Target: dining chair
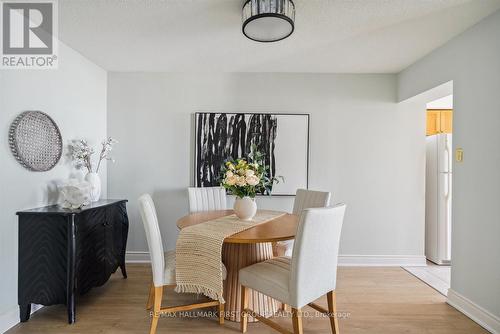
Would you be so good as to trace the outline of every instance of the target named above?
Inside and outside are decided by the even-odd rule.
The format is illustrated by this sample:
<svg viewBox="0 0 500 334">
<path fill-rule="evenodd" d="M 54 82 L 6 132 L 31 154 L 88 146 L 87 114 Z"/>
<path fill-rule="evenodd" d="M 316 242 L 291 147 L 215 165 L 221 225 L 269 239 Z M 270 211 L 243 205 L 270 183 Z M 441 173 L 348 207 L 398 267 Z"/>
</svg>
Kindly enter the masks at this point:
<svg viewBox="0 0 500 334">
<path fill-rule="evenodd" d="M 297 189 L 292 213 L 299 216 L 304 209 L 313 208 L 326 207 L 330 205 L 331 192 L 318 191 L 302 189 Z M 275 256 L 291 256 L 292 254 L 294 242 L 293 240 L 284 241 L 278 242 L 274 249 Z"/>
<path fill-rule="evenodd" d="M 203 211 L 224 210 L 227 208 L 226 191 L 223 187 L 188 187 L 189 205 L 189 209 L 190 213 L 198 212 Z"/>
<path fill-rule="evenodd" d="M 224 305 L 218 301 L 211 301 L 186 305 L 161 308 L 164 287 L 175 288 L 176 284 L 175 265 L 175 251 L 169 251 L 164 253 L 159 225 L 154 202 L 149 194 L 145 194 L 139 197 L 139 208 L 144 227 L 151 259 L 153 282 L 151 283 L 148 301 L 146 308 L 149 310 L 153 309 L 150 334 L 155 334 L 159 318 L 161 314 L 172 313 L 200 308 L 204 308 L 218 306 L 219 312 L 219 322 L 222 326 L 224 322 Z M 225 279 L 227 275 L 227 270 L 223 265 L 223 278 Z"/>
<path fill-rule="evenodd" d="M 241 330 L 244 334 L 247 330 L 248 314 L 282 333 L 292 333 L 286 329 L 248 308 L 248 289 L 252 289 L 292 306 L 293 334 L 302 334 L 302 313 L 301 308 L 307 305 L 324 314 L 330 318 L 332 333 L 339 334 L 338 320 L 336 316 L 336 285 L 338 254 L 341 230 L 346 206 L 342 204 L 334 207 L 307 209 L 303 211 L 298 225 L 292 257 L 278 257 L 243 268 L 239 272 L 239 280 L 242 286 L 241 295 Z M 328 310 L 312 302 L 313 301 L 326 294 L 327 296 Z"/>
</svg>

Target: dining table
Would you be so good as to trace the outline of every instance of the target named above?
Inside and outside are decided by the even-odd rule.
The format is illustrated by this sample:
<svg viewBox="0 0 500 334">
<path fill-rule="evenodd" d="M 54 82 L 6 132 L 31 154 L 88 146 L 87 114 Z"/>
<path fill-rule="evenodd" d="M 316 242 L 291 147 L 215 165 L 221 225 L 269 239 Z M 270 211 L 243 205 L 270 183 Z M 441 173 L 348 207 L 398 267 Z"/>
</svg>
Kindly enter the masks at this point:
<svg viewBox="0 0 500 334">
<path fill-rule="evenodd" d="M 295 239 L 299 216 L 284 212 L 272 211 L 282 215 L 225 238 L 222 250 L 222 260 L 227 270 L 227 277 L 224 283 L 225 315 L 226 320 L 240 322 L 241 287 L 238 276 L 239 269 L 273 258 L 273 244 L 282 241 Z M 249 307 L 263 316 L 270 317 L 278 311 L 280 303 L 275 300 L 256 291 L 249 291 Z M 176 226 L 181 229 L 222 217 L 235 214 L 233 210 L 217 210 L 192 213 L 179 219 Z M 249 322 L 257 320 L 249 317 Z"/>
</svg>

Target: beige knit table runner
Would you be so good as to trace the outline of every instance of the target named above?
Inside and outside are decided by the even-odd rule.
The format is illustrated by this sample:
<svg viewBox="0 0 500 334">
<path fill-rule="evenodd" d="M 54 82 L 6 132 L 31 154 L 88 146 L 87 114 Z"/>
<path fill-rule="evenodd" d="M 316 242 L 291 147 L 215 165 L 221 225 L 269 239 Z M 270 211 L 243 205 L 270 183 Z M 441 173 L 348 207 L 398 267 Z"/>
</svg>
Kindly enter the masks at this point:
<svg viewBox="0 0 500 334">
<path fill-rule="evenodd" d="M 201 293 L 210 298 L 224 303 L 223 292 L 222 249 L 223 243 L 225 238 L 248 229 L 257 225 L 267 222 L 283 215 L 284 213 L 273 211 L 258 211 L 255 217 L 249 221 L 240 220 L 235 214 L 222 217 L 195 225 L 186 227 L 181 230 L 176 245 L 176 286 L 175 291 L 183 293 Z"/>
</svg>

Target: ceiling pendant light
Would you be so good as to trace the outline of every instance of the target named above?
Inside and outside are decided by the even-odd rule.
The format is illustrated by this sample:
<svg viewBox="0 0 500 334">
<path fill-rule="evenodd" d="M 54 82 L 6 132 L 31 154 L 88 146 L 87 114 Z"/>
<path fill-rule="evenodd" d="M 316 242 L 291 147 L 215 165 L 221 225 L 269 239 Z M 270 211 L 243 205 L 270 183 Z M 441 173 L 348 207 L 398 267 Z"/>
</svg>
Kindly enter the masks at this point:
<svg viewBox="0 0 500 334">
<path fill-rule="evenodd" d="M 242 31 L 245 36 L 255 41 L 262 42 L 275 42 L 286 38 L 292 34 L 294 30 L 295 6 L 292 0 L 247 0 L 244 4 L 242 9 L 243 23 Z"/>
</svg>

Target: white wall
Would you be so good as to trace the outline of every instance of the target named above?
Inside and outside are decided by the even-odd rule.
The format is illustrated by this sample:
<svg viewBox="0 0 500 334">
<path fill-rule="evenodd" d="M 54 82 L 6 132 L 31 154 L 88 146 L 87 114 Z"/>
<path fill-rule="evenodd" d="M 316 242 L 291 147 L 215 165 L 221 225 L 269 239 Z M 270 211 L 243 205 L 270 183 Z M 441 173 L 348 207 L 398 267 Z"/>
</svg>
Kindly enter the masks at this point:
<svg viewBox="0 0 500 334">
<path fill-rule="evenodd" d="M 1 158 L 0 171 L 0 319 L 0 333 L 19 319 L 17 304 L 17 263 L 18 235 L 16 211 L 29 208 L 47 205 L 55 200 L 55 195 L 51 190 L 54 182 L 65 179 L 75 172 L 64 155 L 56 167 L 50 171 L 41 173 L 31 172 L 25 169 L 15 160 L 10 151 L 7 138 L 10 124 L 19 113 L 28 110 L 39 110 L 47 113 L 54 119 L 60 128 L 65 146 L 69 140 L 76 138 L 88 138 L 91 143 L 98 144 L 106 135 L 106 115 L 107 73 L 72 50 L 60 43 L 59 66 L 58 70 L 0 70 L 0 134 L 1 138 L 0 153 Z M 103 196 L 106 197 L 106 169 L 100 174 L 103 179 Z"/>
<path fill-rule="evenodd" d="M 448 95 L 441 98 L 432 101 L 426 104 L 426 108 L 429 109 L 453 109 L 453 95 Z"/>
<path fill-rule="evenodd" d="M 453 79 L 454 95 L 454 130 L 453 145 L 464 149 L 464 163 L 454 163 L 453 188 L 452 264 L 451 289 L 468 300 L 493 315 L 496 319 L 489 317 L 490 323 L 496 323 L 496 331 L 500 332 L 500 202 L 500 151 L 498 147 L 500 139 L 500 11 L 498 11 L 399 74 L 399 99 L 404 100 Z"/>
<path fill-rule="evenodd" d="M 108 184 L 110 197 L 128 197 L 131 222 L 128 251 L 146 251 L 147 247 L 136 204 L 139 194 L 146 192 L 152 193 L 157 205 L 166 248 L 173 249 L 177 235 L 176 220 L 188 212 L 186 188 L 192 183 L 193 150 L 192 129 L 192 113 L 196 111 L 311 113 L 310 158 L 310 189 L 331 190 L 335 202 L 346 202 L 348 207 L 341 243 L 341 255 L 423 255 L 424 219 L 425 111 L 401 112 L 396 101 L 396 75 L 242 74 L 200 74 L 108 73 L 108 133 L 119 140 L 115 153 L 118 162 L 108 168 Z M 291 211 L 293 198 L 258 198 L 259 207 Z"/>
</svg>

